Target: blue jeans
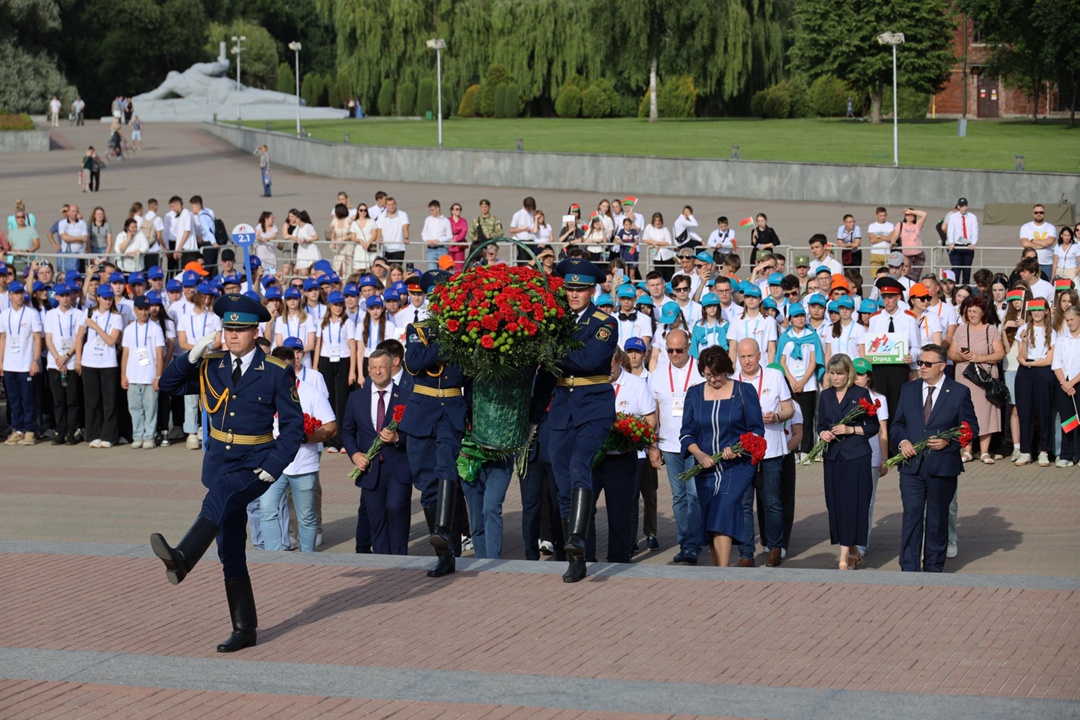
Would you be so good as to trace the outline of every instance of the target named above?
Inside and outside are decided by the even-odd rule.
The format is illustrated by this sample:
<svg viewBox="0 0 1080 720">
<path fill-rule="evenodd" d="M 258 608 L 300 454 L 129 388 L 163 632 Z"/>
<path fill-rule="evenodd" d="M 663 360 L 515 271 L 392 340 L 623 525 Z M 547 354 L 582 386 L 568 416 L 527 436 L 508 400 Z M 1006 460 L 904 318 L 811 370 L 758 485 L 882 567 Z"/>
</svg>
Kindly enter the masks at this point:
<svg viewBox="0 0 1080 720">
<path fill-rule="evenodd" d="M 448 254 L 448 249 L 444 246 L 441 245 L 437 247 L 425 247 L 425 256 L 428 263 L 428 270 L 438 270 L 438 262 L 441 257 Z"/>
<path fill-rule="evenodd" d="M 196 434 L 199 432 L 200 412 L 198 401 L 198 395 L 184 395 L 185 409 L 183 428 L 184 433 L 188 435 Z"/>
<path fill-rule="evenodd" d="M 11 411 L 11 422 L 14 430 L 21 433 L 34 432 L 36 427 L 33 385 L 32 378 L 28 372 L 10 372 L 4 372 L 4 382 Z"/>
<path fill-rule="evenodd" d="M 697 493 L 697 487 L 694 481 L 683 481 L 676 478 L 679 474 L 693 467 L 696 463 L 692 456 L 674 452 L 662 452 L 662 456 L 668 475 L 673 501 L 673 512 L 677 526 L 677 541 L 681 550 L 698 554 L 704 542 L 704 523 L 702 510 Z"/>
<path fill-rule="evenodd" d="M 476 558 L 491 559 L 501 559 L 503 539 L 503 526 L 502 507 L 513 471 L 513 460 L 507 461 L 493 461 L 483 464 L 476 480 L 472 483 L 462 481 L 462 487 L 468 508 L 474 550 Z"/>
<path fill-rule="evenodd" d="M 291 475 L 283 474 L 261 497 L 260 513 L 261 517 L 261 527 L 266 550 L 283 550 L 281 528 L 278 522 L 280 500 L 287 486 L 291 491 L 297 516 L 301 552 L 314 552 L 317 532 L 317 522 L 315 508 L 315 486 L 318 479 L 318 472 L 299 475 Z"/>
<path fill-rule="evenodd" d="M 140 384 L 130 383 L 127 392 L 128 406 L 132 421 L 132 428 L 133 440 L 153 440 L 155 435 L 158 409 L 158 391 L 154 389 L 153 384 Z"/>
<path fill-rule="evenodd" d="M 761 460 L 759 466 L 764 477 L 764 483 L 761 491 L 765 510 L 765 527 L 762 543 L 771 550 L 782 547 L 783 521 L 783 513 L 780 498 L 780 484 L 782 472 L 783 456 Z M 740 557 L 751 558 L 755 555 L 753 506 L 755 495 L 753 483 L 743 495 L 744 525 L 745 542 L 739 544 Z"/>
</svg>

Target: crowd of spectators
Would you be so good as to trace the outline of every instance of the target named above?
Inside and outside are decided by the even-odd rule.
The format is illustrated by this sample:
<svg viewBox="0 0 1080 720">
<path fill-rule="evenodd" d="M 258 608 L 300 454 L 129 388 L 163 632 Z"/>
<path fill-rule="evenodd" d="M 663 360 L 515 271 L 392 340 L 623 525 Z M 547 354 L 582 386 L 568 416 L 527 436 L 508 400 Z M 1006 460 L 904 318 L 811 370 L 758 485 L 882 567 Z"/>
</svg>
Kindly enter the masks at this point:
<svg viewBox="0 0 1080 720">
<path fill-rule="evenodd" d="M 1047 224 L 1040 204 L 1019 233 L 1021 258 L 1010 275 L 972 266 L 979 224 L 964 198 L 935 226 L 953 267 L 927 272 L 927 212 L 906 207 L 895 225 L 881 207 L 865 233 L 849 214 L 832 236 L 819 232 L 804 240 L 781 239 L 763 212 L 743 222 L 745 242 L 726 216 L 707 234 L 686 205 L 669 225 L 660 211 L 643 217 L 633 197 L 600 202 L 587 219 L 577 203 L 550 221 L 531 196 L 505 225 L 485 199 L 470 220 L 456 201 L 445 216 L 440 201 L 432 200 L 418 234 L 425 253 L 415 269 L 406 262 L 407 245 L 418 244 L 410 217 L 383 191 L 367 204 L 340 193 L 327 214 L 292 208 L 279 227 L 273 211 L 259 215 L 249 277 L 242 252 L 223 235 L 221 222 L 200 196 L 132 203 L 123 220 L 112 224 L 101 206 L 84 217 L 77 205 L 64 205 L 56 222 L 34 216 L 21 200 L 8 218 L 0 274 L 0 357 L 7 400 L 7 446 L 66 445 L 147 450 L 179 444 L 195 451 L 201 447 L 201 414 L 196 397 L 159 394 L 158 377 L 172 358 L 221 325 L 209 308 L 219 293 L 246 293 L 266 306 L 273 318 L 259 329 L 264 347 L 295 350 L 299 380 L 326 398 L 339 430 L 350 393 L 373 376 L 369 363 L 377 358 L 379 382 L 401 382 L 405 328 L 426 318 L 426 299 L 417 278 L 423 268 L 461 271 L 467 263 L 536 263 L 549 272 L 559 257 L 583 256 L 608 268 L 593 303 L 616 318 L 620 346 L 611 382 L 624 374 L 644 380 L 648 398 L 634 407 L 659 429 L 659 443 L 636 459 L 636 486 L 644 502 L 643 537 L 638 534 L 639 510 L 609 520 L 637 551 L 658 549 L 656 494 L 659 469 L 669 475 L 681 562 L 695 563 L 703 547 L 701 505 L 693 486 L 674 477 L 695 461 L 678 438 L 687 391 L 708 378 L 696 368 L 704 350 L 720 346 L 729 357 L 732 377 L 757 386 L 770 450 L 762 470 L 780 491 L 757 499 L 770 566 L 787 556 L 793 515 L 796 468 L 815 441 L 814 417 L 825 368 L 840 355 L 855 361 L 859 385 L 882 402 L 881 429 L 865 438 L 873 450 L 874 488 L 891 453 L 887 426 L 903 383 L 914 377 L 916 349 L 934 343 L 947 351 L 949 375 L 971 388 L 981 433 L 964 452 L 964 461 L 1069 468 L 1080 462 L 1076 391 L 1080 378 L 1080 301 L 1075 287 L 1080 258 L 1075 229 Z M 521 478 L 531 495 L 522 525 L 527 557 L 559 551 L 561 529 L 550 518 L 550 481 Z M 302 463 L 304 477 L 317 470 L 319 453 L 346 454 L 340 436 L 332 436 Z M 885 363 L 875 349 L 884 335 L 904 341 L 903 358 Z M 358 521 L 357 551 L 372 550 L 363 508 Z M 986 378 L 1004 380 L 1008 401 L 989 398 Z M 740 565 L 756 564 L 753 536 L 739 546 Z M 517 240 L 504 260 L 492 238 Z M 287 547 L 292 530 L 265 534 Z M 756 494 L 748 492 L 742 509 L 750 519 Z M 949 553 L 956 554 L 954 498 Z M 483 552 L 498 554 L 501 543 L 488 539 Z M 484 522 L 474 520 L 464 534 L 483 532 Z M 288 509 L 265 521 L 287 524 Z M 797 247 L 791 264 L 781 249 L 785 244 Z M 609 550 L 609 560 L 626 561 L 625 552 Z M 253 541 L 263 543 L 256 520 Z M 315 514 L 320 514 L 317 472 Z"/>
</svg>

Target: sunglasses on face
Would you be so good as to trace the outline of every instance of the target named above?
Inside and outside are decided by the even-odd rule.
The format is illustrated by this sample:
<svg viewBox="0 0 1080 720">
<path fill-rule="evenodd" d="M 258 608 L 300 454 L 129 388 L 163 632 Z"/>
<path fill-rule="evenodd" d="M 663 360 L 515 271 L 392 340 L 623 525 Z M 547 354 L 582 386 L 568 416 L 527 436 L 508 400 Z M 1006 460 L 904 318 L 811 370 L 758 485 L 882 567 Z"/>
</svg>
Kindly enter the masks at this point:
<svg viewBox="0 0 1080 720">
<path fill-rule="evenodd" d="M 921 360 L 917 361 L 917 366 L 924 368 L 930 368 L 937 364 L 938 364 L 944 361 L 922 361 Z"/>
<path fill-rule="evenodd" d="M 787 297 L 798 297 L 800 293 L 796 290 L 797 291 L 785 291 L 784 294 Z"/>
<path fill-rule="evenodd" d="M 682 354 L 686 352 L 686 347 L 682 348 L 667 348 L 666 351 L 669 354 L 676 354 L 674 355 Z"/>
</svg>

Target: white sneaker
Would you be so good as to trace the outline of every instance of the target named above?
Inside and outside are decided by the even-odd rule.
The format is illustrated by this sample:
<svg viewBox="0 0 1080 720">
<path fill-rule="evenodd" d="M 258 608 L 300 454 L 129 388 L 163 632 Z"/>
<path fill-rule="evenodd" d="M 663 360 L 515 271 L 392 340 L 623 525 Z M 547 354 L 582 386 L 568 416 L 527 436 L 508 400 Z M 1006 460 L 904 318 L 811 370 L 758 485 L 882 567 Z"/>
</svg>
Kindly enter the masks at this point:
<svg viewBox="0 0 1080 720">
<path fill-rule="evenodd" d="M 102 441 L 99 439 L 95 439 L 90 442 L 89 445 L 90 448 L 100 448 L 102 445 Z"/>
<path fill-rule="evenodd" d="M 198 450 L 200 446 L 200 442 L 198 436 L 194 434 L 188 434 L 186 442 L 186 448 L 190 450 Z"/>
<path fill-rule="evenodd" d="M 104 449 L 109 448 L 110 448 L 114 445 L 110 441 L 102 440 L 100 443 L 99 447 Z"/>
<path fill-rule="evenodd" d="M 148 439 L 143 439 L 142 444 L 143 449 L 155 449 L 155 442 L 153 438 L 146 438 Z"/>
<path fill-rule="evenodd" d="M 548 541 L 539 541 L 539 550 L 541 554 L 546 555 L 553 555 L 554 551 L 554 547 L 552 542 Z"/>
<path fill-rule="evenodd" d="M 1008 461 L 1015 462 L 1020 455 L 1019 447 L 1014 447 Z"/>
<path fill-rule="evenodd" d="M 947 548 L 946 554 L 946 558 L 951 559 L 956 558 L 958 553 L 958 548 L 956 543 L 948 543 Z"/>
<path fill-rule="evenodd" d="M 1014 461 L 1014 464 L 1018 466 L 1023 466 L 1031 463 L 1032 459 L 1031 455 L 1028 453 L 1022 453 L 1018 455 Z"/>
<path fill-rule="evenodd" d="M 317 533 L 316 542 L 316 547 L 321 547 L 323 543 L 323 535 L 322 531 L 318 531 Z"/>
<path fill-rule="evenodd" d="M 1041 452 L 1038 457 L 1038 461 L 1037 462 L 1040 467 L 1049 467 L 1050 463 L 1047 452 Z"/>
<path fill-rule="evenodd" d="M 1071 461 L 1067 460 L 1063 458 L 1059 458 L 1054 465 L 1059 468 L 1066 468 L 1071 467 L 1075 464 Z"/>
<path fill-rule="evenodd" d="M 135 439 L 129 446 L 133 449 L 141 449 L 143 446 L 143 441 L 140 439 Z"/>
<path fill-rule="evenodd" d="M 781 559 L 786 559 L 787 553 L 786 548 L 781 547 Z"/>
</svg>

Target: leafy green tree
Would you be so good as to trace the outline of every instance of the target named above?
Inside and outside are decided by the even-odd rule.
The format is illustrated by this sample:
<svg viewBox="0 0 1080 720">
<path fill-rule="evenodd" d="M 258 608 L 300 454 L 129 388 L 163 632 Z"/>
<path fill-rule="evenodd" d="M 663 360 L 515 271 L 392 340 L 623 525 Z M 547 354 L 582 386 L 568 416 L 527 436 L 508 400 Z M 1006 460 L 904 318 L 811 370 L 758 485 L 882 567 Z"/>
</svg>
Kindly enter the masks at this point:
<svg viewBox="0 0 1080 720">
<path fill-rule="evenodd" d="M 892 46 L 878 44 L 877 36 L 886 31 L 905 33 L 905 43 L 898 48 L 898 76 L 901 84 L 917 92 L 932 93 L 941 89 L 956 59 L 952 43 L 953 18 L 947 0 L 850 0 L 839 10 L 832 0 L 797 0 L 795 15 L 798 28 L 792 52 L 795 69 L 812 78 L 827 73 L 846 81 L 855 87 L 868 89 L 871 100 L 871 121 L 878 124 L 881 120 L 882 100 L 886 86 L 892 84 Z"/>
<path fill-rule="evenodd" d="M 320 79 L 318 73 L 306 73 L 301 82 L 301 97 L 306 105 L 310 107 L 316 106 L 318 101 L 319 83 Z"/>
<path fill-rule="evenodd" d="M 277 88 L 278 92 L 290 94 L 295 94 L 296 90 L 295 84 L 296 80 L 292 67 L 288 62 L 282 62 L 278 67 L 278 71 Z"/>
<path fill-rule="evenodd" d="M 458 115 L 461 117 L 474 117 L 476 101 L 480 91 L 480 84 L 474 84 L 469 86 L 463 95 L 458 108 Z"/>
<path fill-rule="evenodd" d="M 420 80 L 417 86 L 417 92 L 415 112 L 419 116 L 423 117 L 429 112 L 434 113 L 437 104 L 437 100 L 435 96 L 436 84 L 434 80 L 428 76 Z"/>
<path fill-rule="evenodd" d="M 0 110 L 14 112 L 47 113 L 47 105 L 53 94 L 58 94 L 66 107 L 75 97 L 76 91 L 64 75 L 57 58 L 49 49 L 49 36 L 61 33 L 61 17 L 59 5 L 55 0 L 2 0 L 0 4 L 0 27 L 5 28 L 0 42 L 0 66 L 5 70 L 0 76 Z"/>
<path fill-rule="evenodd" d="M 557 115 L 562 118 L 575 118 L 581 116 L 582 104 L 582 91 L 575 85 L 567 84 L 560 91 L 555 103 L 555 110 Z"/>
<path fill-rule="evenodd" d="M 394 104 L 395 87 L 393 83 L 388 81 L 383 81 L 379 89 L 377 103 L 377 111 L 380 116 L 388 117 L 393 114 Z"/>
<path fill-rule="evenodd" d="M 411 117 L 414 113 L 417 89 L 415 84 L 410 81 L 406 81 L 399 84 L 397 95 L 397 104 L 398 114 L 404 117 Z"/>
<path fill-rule="evenodd" d="M 1052 77 L 1062 89 L 1069 88 L 1071 100 L 1070 111 L 1070 124 L 1076 126 L 1076 113 L 1080 92 L 1080 52 L 1077 52 L 1075 33 L 1062 32 L 1063 28 L 1080 28 L 1080 2 L 1038 2 L 1032 15 L 1032 22 L 1045 30 L 1043 49 L 1044 60 L 1052 70 Z"/>
<path fill-rule="evenodd" d="M 232 51 L 233 44 L 231 37 L 245 37 L 240 60 L 241 83 L 252 87 L 268 89 L 277 86 L 279 57 L 277 44 L 269 32 L 259 25 L 244 19 L 238 19 L 225 24 L 214 22 L 209 25 L 207 40 L 205 46 L 207 57 L 217 57 L 220 42 L 225 40 L 230 64 L 229 76 L 235 78 L 236 66 L 236 56 Z"/>
<path fill-rule="evenodd" d="M 497 105 L 496 100 L 496 92 L 498 87 L 512 81 L 512 77 L 504 66 L 499 64 L 492 64 L 487 70 L 481 82 L 480 105 L 480 114 L 487 117 L 491 117 L 495 115 Z"/>
</svg>

